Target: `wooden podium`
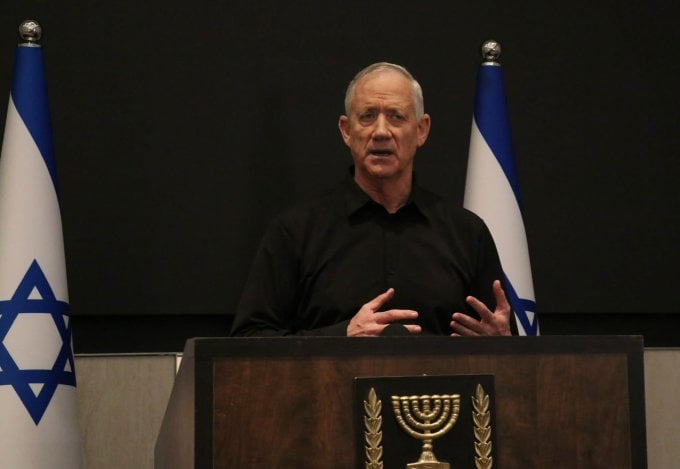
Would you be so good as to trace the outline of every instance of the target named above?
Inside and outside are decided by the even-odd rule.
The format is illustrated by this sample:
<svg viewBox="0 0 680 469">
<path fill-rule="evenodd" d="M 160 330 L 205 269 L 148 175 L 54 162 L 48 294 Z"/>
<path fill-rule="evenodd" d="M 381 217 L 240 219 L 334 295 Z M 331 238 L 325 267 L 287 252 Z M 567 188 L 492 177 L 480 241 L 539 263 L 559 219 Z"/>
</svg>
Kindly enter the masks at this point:
<svg viewBox="0 0 680 469">
<path fill-rule="evenodd" d="M 155 447 L 155 468 L 321 468 L 335 469 L 363 467 L 357 459 L 353 388 L 354 377 L 490 374 L 495 378 L 496 439 L 497 455 L 493 468 L 646 468 L 646 447 L 642 337 L 636 336 L 547 336 L 539 337 L 456 338 L 444 337 L 323 338 L 198 338 L 187 341 L 181 365 Z"/>
</svg>

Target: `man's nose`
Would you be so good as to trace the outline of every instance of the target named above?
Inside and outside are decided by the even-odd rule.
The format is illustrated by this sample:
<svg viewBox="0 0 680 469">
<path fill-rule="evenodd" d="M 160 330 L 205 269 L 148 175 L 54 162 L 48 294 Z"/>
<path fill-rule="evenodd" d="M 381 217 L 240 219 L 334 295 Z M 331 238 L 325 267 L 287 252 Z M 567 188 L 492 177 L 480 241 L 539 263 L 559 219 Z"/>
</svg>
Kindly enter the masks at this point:
<svg viewBox="0 0 680 469">
<path fill-rule="evenodd" d="M 391 133 L 388 122 L 385 115 L 379 114 L 375 122 L 374 134 L 374 138 L 389 138 L 391 135 Z"/>
</svg>

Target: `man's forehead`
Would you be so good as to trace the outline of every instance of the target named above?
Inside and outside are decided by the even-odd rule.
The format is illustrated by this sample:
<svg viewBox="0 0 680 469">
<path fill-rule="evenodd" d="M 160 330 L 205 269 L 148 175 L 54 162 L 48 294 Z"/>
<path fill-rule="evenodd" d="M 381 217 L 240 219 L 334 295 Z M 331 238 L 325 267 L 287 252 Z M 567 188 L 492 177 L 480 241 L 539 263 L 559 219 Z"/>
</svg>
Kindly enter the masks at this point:
<svg viewBox="0 0 680 469">
<path fill-rule="evenodd" d="M 396 71 L 379 71 L 370 74 L 363 78 L 357 85 L 355 92 L 355 97 L 356 105 L 361 107 L 383 105 L 392 105 L 400 107 L 406 107 L 413 104 L 414 95 L 411 83 L 408 78 Z"/>
<path fill-rule="evenodd" d="M 379 70 L 370 73 L 360 79 L 356 87 L 358 89 L 397 89 L 402 88 L 409 91 L 412 90 L 411 80 L 403 74 L 394 70 Z"/>
</svg>

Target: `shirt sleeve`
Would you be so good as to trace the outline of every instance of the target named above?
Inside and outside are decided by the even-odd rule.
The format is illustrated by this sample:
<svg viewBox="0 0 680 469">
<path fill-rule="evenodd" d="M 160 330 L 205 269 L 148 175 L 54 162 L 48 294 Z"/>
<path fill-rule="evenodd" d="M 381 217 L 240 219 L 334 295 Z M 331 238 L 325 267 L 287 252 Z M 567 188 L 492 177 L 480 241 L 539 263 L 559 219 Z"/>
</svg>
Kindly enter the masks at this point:
<svg viewBox="0 0 680 469">
<path fill-rule="evenodd" d="M 264 236 L 253 262 L 247 281 L 237 308 L 231 332 L 231 336 L 251 336 L 255 337 L 276 336 L 346 336 L 348 321 L 316 329 L 298 330 L 294 328 L 294 318 L 299 302 L 297 295 L 300 278 L 300 261 L 294 238 L 281 219 L 276 219 L 270 226 Z"/>
</svg>

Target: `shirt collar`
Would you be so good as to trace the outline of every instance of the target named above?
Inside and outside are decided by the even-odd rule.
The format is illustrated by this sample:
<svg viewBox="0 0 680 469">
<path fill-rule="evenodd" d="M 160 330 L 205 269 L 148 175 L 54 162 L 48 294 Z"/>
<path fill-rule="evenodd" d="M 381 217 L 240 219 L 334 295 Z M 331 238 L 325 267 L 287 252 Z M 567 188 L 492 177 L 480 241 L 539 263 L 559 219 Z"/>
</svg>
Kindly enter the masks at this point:
<svg viewBox="0 0 680 469">
<path fill-rule="evenodd" d="M 345 179 L 345 195 L 347 215 L 351 216 L 367 205 L 378 204 L 371 199 L 359 186 L 354 179 L 354 166 L 351 166 Z M 426 218 L 428 217 L 428 204 L 426 195 L 423 189 L 418 186 L 415 173 L 414 172 L 412 189 L 406 204 L 399 210 L 401 210 L 411 205 Z"/>
</svg>

